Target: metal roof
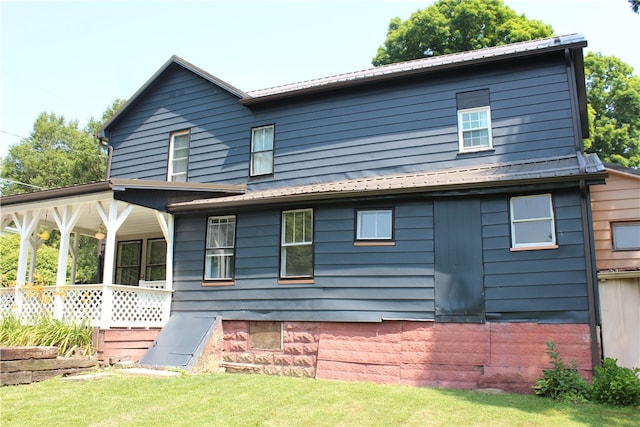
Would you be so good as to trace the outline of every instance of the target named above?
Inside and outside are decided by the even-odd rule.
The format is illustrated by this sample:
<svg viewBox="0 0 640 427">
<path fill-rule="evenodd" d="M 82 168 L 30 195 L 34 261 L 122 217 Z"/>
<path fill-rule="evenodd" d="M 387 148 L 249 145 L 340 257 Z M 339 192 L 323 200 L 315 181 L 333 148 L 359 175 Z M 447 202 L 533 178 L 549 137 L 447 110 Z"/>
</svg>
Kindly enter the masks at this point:
<svg viewBox="0 0 640 427">
<path fill-rule="evenodd" d="M 168 206 L 168 212 L 191 211 L 200 209 L 232 207 L 289 202 L 303 200 L 318 200 L 375 195 L 381 195 L 478 188 L 496 187 L 521 184 L 565 181 L 569 178 L 576 180 L 583 178 L 590 179 L 604 179 L 607 171 L 596 155 L 585 155 L 578 153 L 576 155 L 505 163 L 499 163 L 460 168 L 455 168 L 353 179 L 248 192 L 244 194 L 172 204 Z"/>
</svg>

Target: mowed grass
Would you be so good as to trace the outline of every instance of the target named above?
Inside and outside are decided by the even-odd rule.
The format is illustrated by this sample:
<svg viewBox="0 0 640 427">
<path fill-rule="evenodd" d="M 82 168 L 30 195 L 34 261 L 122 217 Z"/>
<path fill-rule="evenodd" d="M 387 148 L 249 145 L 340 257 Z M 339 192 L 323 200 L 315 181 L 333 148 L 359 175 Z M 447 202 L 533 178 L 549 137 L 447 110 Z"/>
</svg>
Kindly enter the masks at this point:
<svg viewBox="0 0 640 427">
<path fill-rule="evenodd" d="M 182 375 L 169 378 L 116 374 L 84 381 L 65 381 L 59 378 L 28 385 L 0 387 L 0 423 L 3 427 L 16 426 L 303 426 L 587 426 L 640 426 L 640 408 L 619 408 L 596 404 L 564 404 L 532 395 L 493 395 L 470 391 L 436 389 L 354 382 L 343 382 L 272 376 L 231 374 Z"/>
</svg>

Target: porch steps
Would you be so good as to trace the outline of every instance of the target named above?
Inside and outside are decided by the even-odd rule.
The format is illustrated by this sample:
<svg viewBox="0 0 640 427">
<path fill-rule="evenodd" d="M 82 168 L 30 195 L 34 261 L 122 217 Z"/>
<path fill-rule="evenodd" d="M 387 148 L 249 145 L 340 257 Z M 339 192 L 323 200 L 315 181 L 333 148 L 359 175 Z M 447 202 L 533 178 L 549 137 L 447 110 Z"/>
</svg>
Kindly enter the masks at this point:
<svg viewBox="0 0 640 427">
<path fill-rule="evenodd" d="M 101 365 L 112 365 L 127 360 L 137 362 L 152 344 L 160 332 L 159 328 L 114 328 L 110 329 L 100 329 L 95 332 L 94 338 L 94 345 L 97 350 L 97 357 Z"/>
<path fill-rule="evenodd" d="M 152 367 L 170 367 L 184 369 L 210 370 L 206 361 L 211 355 L 215 355 L 218 344 L 222 340 L 221 317 L 210 313 L 202 312 L 179 312 L 173 314 L 152 345 L 139 360 L 138 365 Z M 214 361 L 212 366 L 217 368 L 218 364 Z M 218 338 L 213 339 L 214 335 Z"/>
</svg>

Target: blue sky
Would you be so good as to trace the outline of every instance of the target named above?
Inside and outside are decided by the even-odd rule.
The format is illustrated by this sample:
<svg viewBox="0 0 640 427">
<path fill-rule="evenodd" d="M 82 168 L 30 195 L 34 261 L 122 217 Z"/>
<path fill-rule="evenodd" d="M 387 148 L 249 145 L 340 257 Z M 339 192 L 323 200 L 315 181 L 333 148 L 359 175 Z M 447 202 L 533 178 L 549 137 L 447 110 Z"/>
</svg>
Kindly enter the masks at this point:
<svg viewBox="0 0 640 427">
<path fill-rule="evenodd" d="M 35 119 L 42 112 L 52 112 L 78 121 L 82 128 L 91 117 L 99 117 L 114 99 L 130 97 L 174 54 L 243 90 L 251 90 L 369 68 L 373 57 L 385 38 L 389 20 L 396 16 L 406 19 L 415 11 L 426 7 L 434 1 L 242 1 L 109 1 L 46 1 L 42 2 L 0 0 L 0 59 L 1 73 L 0 156 L 6 155 L 8 148 L 30 134 Z M 506 4 L 517 12 L 552 25 L 557 34 L 583 33 L 589 44 L 587 50 L 617 56 L 635 68 L 635 73 L 640 75 L 640 15 L 632 13 L 626 0 L 505 0 Z"/>
</svg>

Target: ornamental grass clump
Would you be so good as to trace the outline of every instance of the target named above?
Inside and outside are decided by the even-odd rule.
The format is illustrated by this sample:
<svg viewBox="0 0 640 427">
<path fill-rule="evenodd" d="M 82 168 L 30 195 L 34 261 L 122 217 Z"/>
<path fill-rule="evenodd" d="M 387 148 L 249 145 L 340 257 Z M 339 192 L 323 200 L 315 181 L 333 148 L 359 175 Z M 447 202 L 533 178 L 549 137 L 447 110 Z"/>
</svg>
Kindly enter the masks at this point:
<svg viewBox="0 0 640 427">
<path fill-rule="evenodd" d="M 73 356 L 82 356 L 86 357 L 92 355 L 92 339 L 93 328 L 88 321 L 67 323 L 49 316 L 43 316 L 35 321 L 25 325 L 15 316 L 4 316 L 0 321 L 0 346 L 57 346 L 60 354 L 66 357 Z"/>
</svg>

